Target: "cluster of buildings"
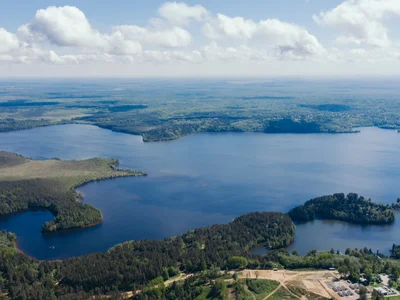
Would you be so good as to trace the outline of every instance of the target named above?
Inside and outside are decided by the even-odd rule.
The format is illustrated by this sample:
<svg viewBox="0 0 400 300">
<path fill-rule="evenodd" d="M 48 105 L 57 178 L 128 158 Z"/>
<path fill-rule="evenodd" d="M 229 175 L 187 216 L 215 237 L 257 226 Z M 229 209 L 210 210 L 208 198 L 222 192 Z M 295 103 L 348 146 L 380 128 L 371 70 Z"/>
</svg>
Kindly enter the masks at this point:
<svg viewBox="0 0 400 300">
<path fill-rule="evenodd" d="M 388 286 L 381 286 L 379 287 L 375 287 L 374 289 L 385 296 L 391 296 L 399 294 L 393 289 Z"/>
<path fill-rule="evenodd" d="M 334 284 L 336 283 L 330 282 L 332 283 L 328 283 L 328 286 L 341 297 L 345 297 L 354 296 L 355 293 L 359 294 L 358 293 L 358 289 L 354 288 L 356 287 L 351 288 L 347 285 L 339 283 L 341 282 Z"/>
<path fill-rule="evenodd" d="M 352 284 L 349 281 L 347 282 L 343 280 L 339 281 L 338 279 L 338 281 L 328 282 L 326 282 L 327 286 L 335 292 L 341 297 L 345 299 L 351 300 L 360 298 L 359 297 L 360 289 L 363 285 L 358 283 Z"/>
</svg>

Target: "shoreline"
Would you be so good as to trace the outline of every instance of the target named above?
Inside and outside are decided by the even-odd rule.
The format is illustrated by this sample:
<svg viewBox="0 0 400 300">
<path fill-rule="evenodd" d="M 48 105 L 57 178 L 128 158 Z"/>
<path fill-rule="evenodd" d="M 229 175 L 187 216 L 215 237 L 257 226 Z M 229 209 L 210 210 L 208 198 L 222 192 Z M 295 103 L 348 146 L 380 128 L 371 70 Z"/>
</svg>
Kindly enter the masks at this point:
<svg viewBox="0 0 400 300">
<path fill-rule="evenodd" d="M 389 227 L 393 226 L 396 222 L 396 216 L 395 218 L 392 222 L 382 223 L 365 223 L 349 220 L 342 219 L 328 218 L 314 218 L 316 219 L 306 221 L 292 220 L 295 225 L 304 225 L 309 223 L 313 223 L 314 221 L 333 222 L 345 223 L 350 225 L 359 226 L 363 228 L 370 227 Z M 397 210 L 393 210 L 394 214 Z"/>
<path fill-rule="evenodd" d="M 14 243 L 14 246 L 17 252 L 33 260 L 38 261 L 55 261 L 60 260 L 64 261 L 70 258 L 62 259 L 39 259 L 27 253 L 19 247 L 18 240 L 18 236 L 16 236 L 16 239 Z M 70 231 L 76 231 L 81 230 L 99 225 L 102 223 L 103 219 L 102 220 L 90 224 L 83 227 L 78 227 L 66 229 L 51 233 L 45 233 L 41 232 L 42 235 L 48 236 L 55 235 L 59 233 L 64 233 Z"/>
<path fill-rule="evenodd" d="M 77 190 L 78 188 L 82 187 L 87 184 L 94 182 L 98 182 L 102 181 L 127 177 L 146 177 L 148 173 L 141 171 L 137 170 L 125 169 L 118 169 L 119 161 L 117 158 L 114 163 L 109 164 L 109 168 L 113 170 L 116 174 L 111 175 L 88 180 L 81 182 L 71 187 L 75 193 L 75 201 L 84 204 L 84 195 Z M 89 204 L 85 204 L 90 206 L 96 210 L 100 212 L 100 219 L 96 221 L 83 226 L 79 226 L 61 229 L 57 229 L 56 231 L 48 232 L 43 231 L 43 226 L 40 234 L 45 235 L 51 235 L 64 232 L 77 230 L 81 230 L 87 228 L 93 227 L 99 225 L 103 222 L 103 216 L 100 210 L 94 206 Z M 57 216 L 57 214 L 49 208 L 52 206 L 39 206 L 29 207 L 28 203 L 28 207 L 24 209 L 8 213 L 0 216 L 0 218 L 5 218 L 14 215 L 32 211 L 38 211 L 49 212 L 54 216 L 53 221 Z M 14 154 L 24 156 L 17 153 L 9 152 Z M 51 160 L 50 158 L 45 160 Z"/>
<path fill-rule="evenodd" d="M 17 237 L 14 243 L 14 246 L 17 252 L 30 258 L 31 259 L 38 261 L 41 261 L 37 259 L 30 255 L 26 253 L 21 249 L 19 248 L 18 243 L 18 237 Z"/>
<path fill-rule="evenodd" d="M 76 190 L 86 185 L 91 183 L 109 180 L 114 180 L 114 179 L 130 177 L 146 177 L 149 175 L 145 172 L 139 171 L 133 171 L 135 172 L 139 172 L 136 174 L 127 174 L 115 176 L 100 178 L 89 180 L 86 181 L 73 186 L 74 191 L 76 192 L 78 197 L 81 196 L 83 196 L 84 195 Z M 84 196 L 83 198 L 79 198 L 78 200 L 79 202 L 79 199 L 84 199 Z M 119 171 L 123 172 L 125 171 L 121 170 Z M 118 171 L 118 169 L 115 170 Z"/>
<path fill-rule="evenodd" d="M 119 178 L 132 177 L 142 177 L 140 176 L 146 177 L 148 173 L 140 171 L 133 171 L 135 172 L 139 172 L 139 174 L 124 174 L 124 175 L 101 178 L 86 181 L 75 186 L 73 188 L 76 194 L 76 201 L 82 203 L 84 199 L 84 195 L 77 190 L 77 189 L 86 185 L 94 182 L 98 182 L 108 180 L 114 180 Z M 57 230 L 53 232 L 45 232 L 41 231 L 41 234 L 46 235 L 54 235 L 54 234 L 83 229 L 93 227 L 99 225 L 103 222 L 103 217 L 100 210 L 93 205 L 87 204 L 99 211 L 101 215 L 101 219 L 86 225 L 78 227 L 74 227 Z M 53 214 L 54 218 L 56 215 L 48 208 L 38 208 L 38 210 L 48 211 Z M 27 210 L 21 212 L 25 212 L 31 210 L 27 208 Z M 15 212 L 15 214 L 21 213 L 19 212 Z M 9 215 L 4 215 L 7 216 Z"/>
<path fill-rule="evenodd" d="M 292 220 L 294 227 L 294 235 L 290 242 L 285 246 L 273 248 L 263 243 L 259 243 L 252 246 L 247 251 L 250 255 L 261 256 L 265 255 L 268 251 L 284 249 L 290 250 L 288 249 L 295 244 L 298 238 L 296 232 L 297 234 L 297 225 L 302 225 L 297 223 Z M 46 236 L 50 236 L 71 231 L 77 231 L 96 226 L 102 224 L 103 218 L 101 220 L 81 227 L 77 227 L 60 230 L 55 232 L 47 233 L 41 233 Z M 56 259 L 39 259 L 32 256 L 24 252 L 18 245 L 18 235 L 15 243 L 15 247 L 18 252 L 23 254 L 34 260 L 41 261 L 68 260 L 70 258 Z M 357 224 L 345 221 L 339 220 L 316 219 L 314 220 L 325 221 L 338 222 L 347 224 L 359 227 L 365 227 L 361 224 Z M 261 248 L 266 252 L 262 254 L 254 254 L 253 251 L 257 248 Z M 114 245 L 105 252 L 127 242 L 135 241 L 137 240 L 128 240 L 123 242 Z M 225 225 L 231 223 L 236 219 L 234 219 L 228 223 L 216 224 L 205 227 L 211 227 L 215 225 Z M 380 225 L 371 225 L 379 227 L 391 226 L 394 224 L 387 225 L 384 224 Z M 323 250 L 317 250 L 320 251 L 329 251 L 329 249 L 325 249 Z M 91 252 L 87 254 L 94 253 L 95 252 Z"/>
<path fill-rule="evenodd" d="M 65 233 L 65 232 L 81 230 L 99 225 L 103 222 L 103 217 L 102 215 L 101 219 L 95 222 L 90 223 L 90 224 L 78 227 L 74 227 L 68 228 L 63 229 L 52 232 L 45 232 L 41 231 L 41 234 L 46 236 L 55 235 L 59 233 Z"/>
<path fill-rule="evenodd" d="M 352 130 L 334 132 L 334 131 L 308 132 L 301 133 L 297 132 L 274 132 L 252 131 L 202 131 L 196 132 L 186 135 L 181 136 L 174 139 L 167 139 L 153 140 L 145 139 L 143 136 L 144 133 L 131 132 L 127 130 L 117 130 L 96 124 L 87 123 L 81 122 L 76 122 L 75 121 L 62 123 L 46 125 L 23 129 L 9 130 L 0 131 L 0 133 L 7 133 L 20 131 L 31 130 L 39 128 L 49 127 L 53 126 L 74 125 L 84 125 L 93 126 L 101 129 L 108 130 L 115 133 L 126 134 L 141 137 L 143 143 L 150 143 L 171 142 L 180 140 L 184 138 L 189 137 L 196 134 L 205 133 L 245 133 L 243 134 L 252 133 L 258 133 L 267 135 L 286 134 L 302 135 L 327 134 L 331 135 L 350 134 L 354 134 L 362 132 L 355 128 L 366 128 L 373 127 L 378 128 L 384 130 L 393 130 L 400 133 L 400 129 L 394 128 L 387 128 L 374 125 L 368 125 L 356 126 L 351 129 Z"/>
</svg>

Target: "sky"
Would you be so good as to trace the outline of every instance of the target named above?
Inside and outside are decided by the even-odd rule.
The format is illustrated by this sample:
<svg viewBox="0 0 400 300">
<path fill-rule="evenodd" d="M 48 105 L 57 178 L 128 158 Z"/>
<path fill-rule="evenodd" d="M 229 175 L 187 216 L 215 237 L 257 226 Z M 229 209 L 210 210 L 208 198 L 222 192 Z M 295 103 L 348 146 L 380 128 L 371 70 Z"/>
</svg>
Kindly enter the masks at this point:
<svg viewBox="0 0 400 300">
<path fill-rule="evenodd" d="M 189 0 L 182 2 L 170 2 L 155 0 L 52 0 L 0 0 L 0 77 L 194 77 L 351 77 L 400 76 L 400 35 L 397 29 L 400 24 L 400 0 L 249 0 L 243 1 L 229 0 Z"/>
</svg>

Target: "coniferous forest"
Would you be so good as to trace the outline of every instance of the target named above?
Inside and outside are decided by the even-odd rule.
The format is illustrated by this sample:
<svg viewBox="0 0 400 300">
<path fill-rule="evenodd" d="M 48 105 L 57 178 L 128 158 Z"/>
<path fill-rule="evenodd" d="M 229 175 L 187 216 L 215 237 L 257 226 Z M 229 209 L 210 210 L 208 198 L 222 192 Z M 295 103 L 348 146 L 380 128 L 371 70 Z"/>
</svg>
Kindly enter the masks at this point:
<svg viewBox="0 0 400 300">
<path fill-rule="evenodd" d="M 188 272 L 197 272 L 204 271 L 217 267 L 224 269 L 247 266 L 248 249 L 259 243 L 264 243 L 274 248 L 284 247 L 293 241 L 295 228 L 290 218 L 286 215 L 278 213 L 252 213 L 237 218 L 227 225 L 216 225 L 191 231 L 178 237 L 170 238 L 160 241 L 136 241 L 128 242 L 115 246 L 106 253 L 96 253 L 61 261 L 37 261 L 17 251 L 14 247 L 15 236 L 5 232 L 1 233 L 0 268 L 2 275 L 2 290 L 13 299 L 86 299 L 92 295 L 99 295 L 110 294 L 117 291 L 126 291 L 139 290 L 145 287 L 153 280 L 161 276 L 165 278 L 179 271 Z M 235 257 L 244 258 L 244 265 L 235 264 Z"/>
<path fill-rule="evenodd" d="M 52 220 L 43 224 L 42 230 L 45 234 L 68 229 L 79 228 L 96 224 L 102 222 L 102 215 L 98 209 L 90 205 L 81 202 L 75 188 L 76 187 L 90 181 L 126 176 L 140 176 L 146 174 L 138 171 L 116 169 L 119 160 L 95 158 L 79 161 L 62 161 L 58 159 L 42 160 L 33 160 L 14 153 L 0 151 L 0 216 L 24 211 L 30 209 L 47 209 L 56 217 Z"/>
<path fill-rule="evenodd" d="M 389 224 L 393 223 L 395 219 L 395 215 L 393 210 L 393 206 L 375 203 L 368 199 L 361 197 L 354 193 L 351 193 L 346 196 L 342 193 L 316 198 L 308 201 L 304 204 L 293 209 L 289 212 L 290 217 L 295 221 L 304 222 L 311 221 L 317 218 L 322 219 L 327 219 L 338 220 L 360 224 Z"/>
<path fill-rule="evenodd" d="M 290 253 L 285 249 L 295 240 L 295 226 L 293 221 L 308 221 L 317 218 L 327 218 L 365 224 L 384 224 L 393 222 L 396 206 L 378 204 L 354 194 L 336 194 L 310 200 L 302 206 L 294 208 L 289 214 L 261 212 L 251 213 L 238 217 L 228 224 L 195 229 L 176 237 L 159 240 L 130 241 L 115 246 L 105 253 L 95 253 L 65 260 L 47 261 L 37 261 L 16 249 L 16 235 L 5 231 L 0 233 L 0 283 L 1 295 L 6 299 L 119 299 L 127 292 L 133 292 L 132 297 L 139 299 L 193 299 L 207 291 L 209 299 L 224 299 L 224 281 L 215 281 L 222 272 L 247 268 L 260 269 L 285 268 L 289 269 L 310 268 L 319 269 L 338 268 L 340 273 L 354 280 L 359 279 L 361 273 L 366 274 L 371 281 L 374 274 L 385 272 L 395 277 L 400 274 L 400 265 L 390 260 L 381 260 L 368 249 L 347 249 L 344 256 L 333 249 L 329 252 L 319 252 L 312 250 L 303 257 L 296 252 Z M 47 161 L 34 161 L 15 154 L 3 152 L 0 156 L 0 166 L 6 175 L 0 182 L 0 216 L 35 208 L 46 208 L 55 215 L 55 219 L 43 225 L 43 231 L 48 232 L 77 227 L 83 227 L 101 218 L 97 209 L 80 202 L 73 187 L 92 178 L 98 179 L 116 176 L 141 175 L 145 173 L 115 169 L 116 161 L 98 159 L 66 162 L 55 159 Z M 164 288 L 164 281 L 180 274 L 190 274 L 194 277 Z M 259 244 L 269 249 L 265 256 L 252 255 L 251 249 Z M 266 282 L 246 282 L 247 287 L 259 290 Z M 241 282 L 236 280 L 235 290 L 238 294 L 247 292 Z M 392 258 L 398 259 L 398 246 L 393 245 Z M 71 172 L 69 176 L 59 177 L 60 170 Z M 93 170 L 90 175 L 81 176 L 81 172 L 86 169 Z M 35 178 L 37 171 L 43 170 L 41 178 Z M 207 283 L 208 289 L 204 290 L 203 283 Z M 30 172 L 33 166 L 36 173 Z"/>
</svg>

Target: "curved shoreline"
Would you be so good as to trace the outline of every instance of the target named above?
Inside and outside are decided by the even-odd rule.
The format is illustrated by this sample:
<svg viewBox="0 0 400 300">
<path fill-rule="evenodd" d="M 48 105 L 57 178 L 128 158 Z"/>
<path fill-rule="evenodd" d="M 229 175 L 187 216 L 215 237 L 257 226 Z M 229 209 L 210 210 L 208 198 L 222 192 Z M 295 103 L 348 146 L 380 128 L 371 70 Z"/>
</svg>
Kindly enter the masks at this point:
<svg viewBox="0 0 400 300">
<path fill-rule="evenodd" d="M 297 237 L 296 233 L 297 231 L 297 225 L 300 225 L 296 222 L 292 221 L 294 226 L 294 235 L 291 241 L 286 246 L 275 248 L 269 247 L 263 243 L 257 244 L 251 247 L 247 251 L 248 253 L 256 256 L 263 255 L 265 254 L 254 254 L 253 251 L 257 246 L 261 246 L 266 253 L 271 250 L 288 249 L 295 244 Z M 83 230 L 83 229 L 93 227 L 101 224 L 103 220 L 81 227 L 76 227 L 58 231 L 50 233 L 41 233 L 44 235 L 53 236 L 59 233 L 63 233 L 65 232 Z M 57 259 L 38 259 L 28 254 L 21 249 L 18 245 L 18 235 L 15 242 L 15 246 L 17 251 L 37 261 L 48 261 L 63 260 L 67 260 L 74 257 L 84 256 L 85 255 L 72 256 L 72 257 Z M 314 219 L 321 221 L 327 221 L 338 222 L 355 226 L 359 227 L 372 226 L 383 227 L 387 226 L 391 226 L 394 224 L 387 224 L 369 225 L 353 223 L 341 220 L 334 220 Z M 127 242 L 135 241 L 137 240 L 128 240 L 116 244 L 111 247 L 107 250 L 101 253 L 105 253 L 111 249 Z M 231 222 L 220 224 L 216 224 L 205 227 L 211 227 L 217 225 L 225 225 L 232 222 L 237 218 L 234 218 Z M 305 223 L 310 223 L 314 221 L 310 221 Z M 327 251 L 330 249 L 323 249 Z M 90 253 L 96 253 L 95 251 Z M 269 213 L 268 211 L 264 213 Z"/>
<path fill-rule="evenodd" d="M 42 235 L 49 236 L 53 236 L 59 234 L 57 233 L 62 233 L 76 231 L 81 230 L 99 225 L 102 223 L 103 219 L 101 220 L 85 226 L 83 227 L 78 227 L 67 229 L 66 229 L 51 233 L 45 233 L 41 232 Z M 14 243 L 15 248 L 17 252 L 22 254 L 36 261 L 49 261 L 66 260 L 71 258 L 73 257 L 69 257 L 64 259 L 39 259 L 27 253 L 19 247 L 18 238 L 16 235 L 16 239 Z M 26 210 L 22 213 L 30 211 Z"/>
<path fill-rule="evenodd" d="M 103 220 L 103 216 L 100 210 L 94 206 L 83 202 L 83 195 L 77 191 L 78 188 L 83 186 L 92 182 L 99 182 L 103 180 L 114 179 L 125 177 L 132 177 L 147 176 L 147 173 L 142 171 L 129 169 L 118 169 L 119 159 L 103 159 L 96 157 L 95 158 L 87 159 L 81 161 L 101 160 L 104 165 L 102 169 L 90 175 L 84 176 L 83 178 L 77 177 L 74 179 L 74 183 L 61 188 L 54 195 L 54 201 L 63 196 L 64 193 L 71 192 L 71 199 L 64 199 L 64 203 L 81 203 L 83 208 L 93 210 L 94 214 L 87 221 L 84 217 L 72 220 L 72 224 L 65 224 L 67 228 L 58 228 L 60 223 L 55 219 L 62 213 L 54 203 L 25 203 L 23 208 L 18 210 L 16 206 L 16 210 L 2 215 L 0 217 L 6 217 L 14 214 L 18 214 L 30 211 L 40 210 L 49 212 L 53 215 L 53 219 L 42 224 L 42 228 L 41 233 L 46 235 L 73 230 L 82 229 L 95 226 L 101 224 Z M 35 161 L 41 161 L 45 162 L 60 159 L 52 159 L 38 160 L 25 157 L 23 155 L 13 152 L 4 152 L 6 159 L 8 154 L 23 158 L 26 162 Z M 73 162 L 76 160 L 63 161 L 66 162 Z M 92 221 L 90 219 L 95 221 L 85 224 L 88 221 Z M 17 180 L 6 180 L 12 182 Z M 67 227 L 68 225 L 72 225 L 72 227 Z M 79 223 L 84 224 L 82 227 Z"/>
<path fill-rule="evenodd" d="M 283 134 L 294 134 L 298 135 L 305 134 L 334 134 L 332 135 L 339 134 L 349 134 L 360 133 L 360 130 L 355 130 L 355 128 L 359 128 L 360 126 L 357 126 L 345 131 L 337 131 L 339 132 L 331 131 L 309 132 L 300 133 L 302 132 L 274 132 L 252 131 L 235 131 L 231 130 L 227 131 L 223 130 L 219 131 L 200 131 L 180 136 L 176 138 L 172 139 L 149 139 L 144 137 L 144 133 L 131 132 L 128 130 L 118 130 L 97 124 L 78 122 L 72 122 L 65 124 L 59 124 L 62 125 L 72 124 L 77 125 L 88 125 L 97 127 L 102 129 L 111 131 L 112 132 L 125 134 L 137 136 L 141 137 L 143 143 L 149 143 L 170 142 L 180 140 L 187 137 L 197 134 L 206 133 L 256 133 L 268 135 Z M 377 126 L 372 125 L 370 126 L 361 126 L 363 127 L 374 127 L 381 128 Z M 57 124 L 53 126 L 58 126 Z"/>
<path fill-rule="evenodd" d="M 90 224 L 78 227 L 73 227 L 59 230 L 52 232 L 43 232 L 42 230 L 41 234 L 47 236 L 58 235 L 56 234 L 62 233 L 74 231 L 81 230 L 99 225 L 103 222 L 103 218 L 102 216 L 101 220 L 91 223 Z"/>
<path fill-rule="evenodd" d="M 75 186 L 73 188 L 76 194 L 76 201 L 83 203 L 84 198 L 82 194 L 77 191 L 77 189 L 91 183 L 95 182 L 99 182 L 107 180 L 112 180 L 120 178 L 131 177 L 136 177 L 147 176 L 147 172 L 137 171 L 132 172 L 138 172 L 138 174 L 134 173 L 125 175 L 108 177 L 95 179 L 86 181 Z M 87 204 L 99 211 L 101 215 L 101 219 L 86 225 L 77 227 L 72 227 L 54 231 L 55 232 L 45 232 L 41 231 L 41 234 L 46 235 L 53 235 L 59 233 L 77 230 L 81 230 L 87 228 L 93 227 L 99 225 L 103 222 L 103 217 L 100 210 L 93 205 Z M 55 217 L 57 216 L 47 207 L 38 207 L 38 210 L 42 210 L 49 211 Z M 22 212 L 30 211 L 30 209 L 27 209 L 23 211 L 14 212 L 13 214 L 24 213 Z M 11 214 L 7 214 L 6 217 Z"/>
<path fill-rule="evenodd" d="M 25 252 L 20 248 L 19 249 L 18 242 L 18 236 L 14 243 L 15 248 L 17 252 L 22 254 L 28 257 L 37 261 L 42 261 L 44 260 L 40 260 L 30 255 Z"/>
<path fill-rule="evenodd" d="M 58 232 L 80 230 L 85 228 L 87 227 L 96 226 L 94 225 L 90 225 L 90 224 L 87 226 L 79 227 L 63 230 L 62 230 Z M 87 186 L 85 185 L 91 183 L 92 181 L 89 181 L 76 186 L 76 189 L 79 189 L 80 187 Z M 111 177 L 113 178 L 100 179 L 92 180 L 94 181 L 92 182 L 97 181 L 100 182 L 101 180 L 116 179 L 119 177 Z M 110 197 L 112 200 L 112 196 L 113 192 L 111 189 L 110 193 L 111 197 Z M 127 183 L 131 182 L 131 180 L 129 179 L 127 179 Z M 86 200 L 90 200 L 84 197 L 82 201 Z M 94 126 L 91 130 L 95 131 L 95 127 Z M 139 139 L 134 138 L 134 140 L 138 141 Z M 90 187 L 96 186 L 98 185 L 96 184 Z M 89 133 L 90 132 L 90 128 L 88 128 Z M 222 134 L 220 133 L 216 134 L 218 135 Z M 125 138 L 128 138 L 128 136 L 125 136 Z M 91 204 L 94 206 L 97 204 Z M 101 187 L 99 184 L 98 187 Z M 78 193 L 80 192 L 76 190 Z M 97 202 L 93 202 L 91 203 L 95 203 Z M 379 224 L 380 226 L 378 227 L 381 227 L 381 225 Z M 75 128 L 79 129 L 78 127 Z M 61 130 L 63 130 L 62 127 Z M 312 134 L 308 135 L 311 136 L 311 135 Z M 209 136 L 212 137 L 212 135 Z M 59 130 L 58 128 L 57 131 Z M 250 135 L 252 134 L 251 132 Z M 263 138 L 266 139 L 268 138 Z M 80 233 L 75 233 L 78 234 Z M 71 236 L 73 235 L 72 233 Z"/>
<path fill-rule="evenodd" d="M 336 131 L 307 132 L 302 133 L 296 132 L 274 132 L 252 131 L 202 131 L 196 132 L 178 137 L 173 139 L 155 139 L 153 140 L 145 139 L 143 135 L 145 133 L 131 132 L 128 130 L 118 130 L 97 124 L 88 123 L 72 121 L 68 122 L 55 124 L 44 125 L 30 128 L 11 130 L 1 131 L 0 133 L 6 133 L 22 131 L 55 126 L 72 125 L 82 125 L 93 126 L 101 129 L 110 131 L 116 133 L 127 134 L 129 135 L 141 137 L 143 143 L 149 143 L 170 142 L 179 140 L 196 134 L 207 133 L 256 133 L 268 135 L 285 134 L 305 135 L 324 134 L 334 135 L 347 134 L 351 134 L 360 133 L 360 130 L 356 130 L 356 128 L 367 127 L 373 127 L 378 128 L 384 130 L 395 130 L 400 132 L 400 129 L 391 129 L 378 126 L 374 125 L 363 125 L 352 127 L 350 130 L 334 132 Z"/>
</svg>

